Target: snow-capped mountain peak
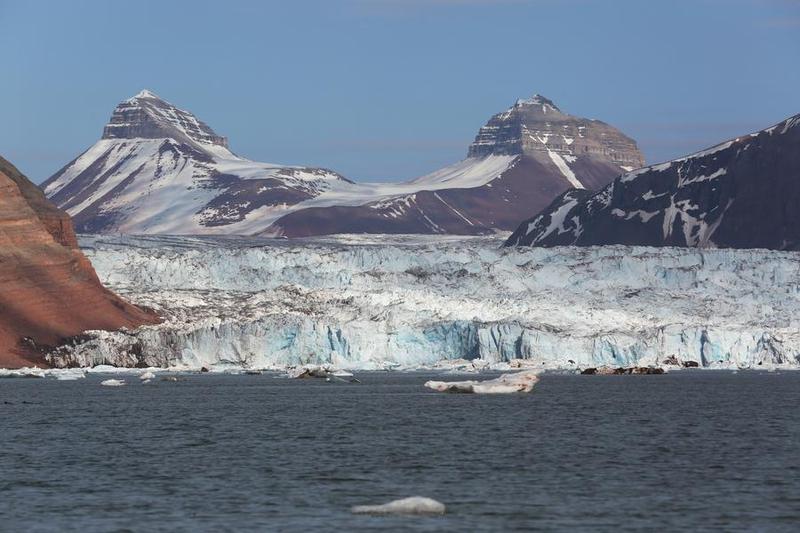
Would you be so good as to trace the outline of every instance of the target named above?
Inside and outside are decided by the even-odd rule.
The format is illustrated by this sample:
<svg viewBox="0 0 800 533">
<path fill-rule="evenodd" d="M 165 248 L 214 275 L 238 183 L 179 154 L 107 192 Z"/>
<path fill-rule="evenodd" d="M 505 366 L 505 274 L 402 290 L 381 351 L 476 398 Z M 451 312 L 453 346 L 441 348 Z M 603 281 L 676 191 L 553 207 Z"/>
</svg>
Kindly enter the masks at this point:
<svg viewBox="0 0 800 533">
<path fill-rule="evenodd" d="M 537 94 L 528 99 L 521 99 L 505 111 L 494 115 L 479 131 L 468 151 L 469 157 L 484 157 L 488 155 L 523 155 L 551 160 L 562 170 L 574 157 L 586 157 L 613 163 L 625 171 L 644 166 L 644 158 L 634 141 L 615 128 L 600 121 L 573 116 L 561 111 L 552 100 Z M 580 180 L 572 180 L 569 171 L 564 174 L 576 188 L 581 188 Z"/>
<path fill-rule="evenodd" d="M 197 148 L 205 149 L 212 145 L 228 149 L 228 143 L 226 138 L 217 134 L 207 125 L 189 112 L 180 109 L 145 88 L 135 96 L 120 103 L 115 109 L 103 132 L 102 139 L 147 139 L 170 138 L 187 143 Z"/>
<path fill-rule="evenodd" d="M 143 89 L 133 97 L 130 99 L 142 99 L 147 98 L 160 99 L 160 97 L 151 91 L 147 89 Z"/>
<path fill-rule="evenodd" d="M 332 189 L 347 188 L 352 183 L 336 173 L 325 169 L 279 165 L 251 161 L 233 154 L 228 148 L 227 140 L 190 112 L 180 109 L 147 89 L 117 105 L 98 142 L 42 184 L 45 194 L 73 217 L 77 230 L 84 233 L 109 232 L 136 233 L 206 233 L 213 232 L 250 233 L 267 225 L 295 205 Z"/>
<path fill-rule="evenodd" d="M 560 109 L 553 103 L 553 101 L 539 94 L 535 94 L 533 97 L 525 99 L 518 99 L 513 107 L 535 106 L 540 107 L 543 113 L 545 113 L 549 110 L 555 111 L 561 113 Z"/>
</svg>

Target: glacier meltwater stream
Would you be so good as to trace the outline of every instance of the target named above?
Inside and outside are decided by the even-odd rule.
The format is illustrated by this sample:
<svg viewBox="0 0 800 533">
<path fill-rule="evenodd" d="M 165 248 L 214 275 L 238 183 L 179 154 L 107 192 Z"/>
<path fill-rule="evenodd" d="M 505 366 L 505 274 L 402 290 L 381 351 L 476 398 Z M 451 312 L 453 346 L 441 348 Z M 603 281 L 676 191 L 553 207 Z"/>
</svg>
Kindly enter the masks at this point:
<svg viewBox="0 0 800 533">
<path fill-rule="evenodd" d="M 577 368 L 591 366 L 659 365 L 667 361 L 696 361 L 700 366 L 757 368 L 800 365 L 800 257 L 797 253 L 756 250 L 675 249 L 615 246 L 599 248 L 503 249 L 501 238 L 349 236 L 295 241 L 235 238 L 83 236 L 80 243 L 105 284 L 134 303 L 158 310 L 165 322 L 130 332 L 94 332 L 51 357 L 56 366 L 110 364 L 122 366 L 242 366 L 252 368 L 275 368 L 308 363 L 329 363 L 345 368 L 379 369 L 389 367 L 415 368 L 446 359 L 478 359 L 494 365 L 520 358 L 540 368 Z"/>
</svg>

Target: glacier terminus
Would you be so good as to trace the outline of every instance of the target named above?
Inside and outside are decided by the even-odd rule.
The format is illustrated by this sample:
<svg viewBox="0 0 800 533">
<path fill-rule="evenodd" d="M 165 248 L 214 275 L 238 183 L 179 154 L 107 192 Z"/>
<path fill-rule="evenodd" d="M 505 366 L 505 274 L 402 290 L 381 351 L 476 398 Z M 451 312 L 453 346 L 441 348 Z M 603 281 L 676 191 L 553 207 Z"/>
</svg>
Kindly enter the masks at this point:
<svg viewBox="0 0 800 533">
<path fill-rule="evenodd" d="M 452 360 L 469 360 L 477 366 L 503 368 L 520 362 L 541 369 L 572 369 L 600 366 L 665 365 L 692 362 L 710 368 L 748 368 L 797 367 L 800 360 L 800 262 L 794 253 L 760 250 L 656 248 L 625 246 L 534 248 L 502 248 L 502 237 L 346 235 L 294 240 L 237 237 L 113 236 L 83 236 L 80 244 L 105 284 L 135 304 L 158 311 L 164 323 L 116 332 L 90 331 L 48 356 L 54 366 L 91 366 L 95 365 L 274 369 L 306 364 L 329 364 L 352 369 L 418 368 Z"/>
</svg>

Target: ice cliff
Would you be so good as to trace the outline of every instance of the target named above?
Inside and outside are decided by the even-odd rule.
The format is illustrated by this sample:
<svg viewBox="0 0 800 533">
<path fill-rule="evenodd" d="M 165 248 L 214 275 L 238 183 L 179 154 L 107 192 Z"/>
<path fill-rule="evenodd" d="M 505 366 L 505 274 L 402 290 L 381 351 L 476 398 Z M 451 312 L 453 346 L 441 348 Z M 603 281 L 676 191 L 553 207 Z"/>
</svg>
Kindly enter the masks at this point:
<svg viewBox="0 0 800 533">
<path fill-rule="evenodd" d="M 751 367 L 800 364 L 800 256 L 792 252 L 628 247 L 502 249 L 500 238 L 384 237 L 344 237 L 295 241 L 205 237 L 82 237 L 81 244 L 103 282 L 135 303 L 155 309 L 166 318 L 164 323 L 127 332 L 93 332 L 51 357 L 56 365 L 185 366 L 238 365 L 260 369 L 307 363 L 329 363 L 348 368 L 416 367 L 445 359 L 463 358 L 497 362 L 521 358 L 544 368 L 659 364 L 668 358 L 696 361 L 704 366 Z"/>
</svg>

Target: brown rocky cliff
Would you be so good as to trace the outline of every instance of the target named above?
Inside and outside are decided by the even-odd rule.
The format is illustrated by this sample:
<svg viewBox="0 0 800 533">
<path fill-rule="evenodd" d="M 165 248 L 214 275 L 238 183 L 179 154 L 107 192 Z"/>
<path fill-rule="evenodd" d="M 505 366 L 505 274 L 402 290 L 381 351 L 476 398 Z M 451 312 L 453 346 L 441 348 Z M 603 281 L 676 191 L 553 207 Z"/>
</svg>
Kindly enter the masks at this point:
<svg viewBox="0 0 800 533">
<path fill-rule="evenodd" d="M 69 217 L 46 200 L 43 193 L 6 160 L 0 157 L 0 367 L 9 368 L 34 365 L 47 366 L 42 356 L 47 347 L 56 346 L 68 338 L 90 329 L 113 330 L 158 322 L 158 316 L 129 304 L 103 287 L 89 261 L 78 249 L 75 234 Z"/>
</svg>

